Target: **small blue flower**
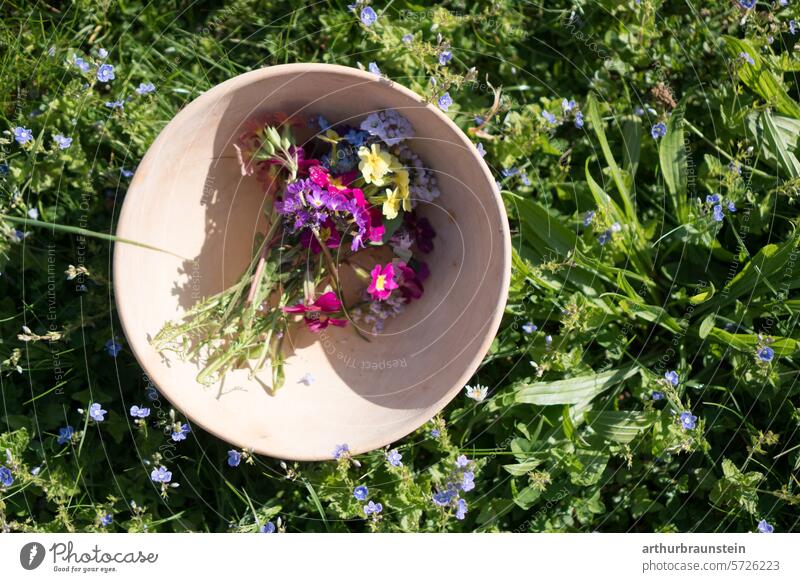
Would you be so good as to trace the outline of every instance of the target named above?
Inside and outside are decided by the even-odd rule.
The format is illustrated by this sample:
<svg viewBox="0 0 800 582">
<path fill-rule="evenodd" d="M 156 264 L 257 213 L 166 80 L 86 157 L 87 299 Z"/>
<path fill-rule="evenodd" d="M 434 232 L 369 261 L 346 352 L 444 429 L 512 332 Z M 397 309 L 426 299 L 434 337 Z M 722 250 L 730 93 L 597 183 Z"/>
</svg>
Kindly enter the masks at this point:
<svg viewBox="0 0 800 582">
<path fill-rule="evenodd" d="M 451 50 L 444 50 L 439 53 L 438 61 L 441 66 L 446 66 L 453 56 Z"/>
<path fill-rule="evenodd" d="M 711 204 L 716 204 L 720 202 L 720 196 L 717 194 L 713 194 L 711 195 L 707 195 L 706 198 L 706 203 Z"/>
<path fill-rule="evenodd" d="M 128 170 L 124 168 L 120 168 L 120 174 L 125 178 L 130 178 L 134 175 L 134 171 Z"/>
<path fill-rule="evenodd" d="M 98 403 L 92 403 L 89 408 L 89 415 L 91 419 L 97 422 L 101 422 L 104 421 L 104 416 L 107 412 L 106 410 L 102 409 L 102 405 Z"/>
<path fill-rule="evenodd" d="M 363 145 L 370 133 L 363 131 L 351 128 L 343 137 L 346 141 L 350 143 L 353 147 L 358 148 Z"/>
<path fill-rule="evenodd" d="M 713 207 L 713 219 L 718 222 L 720 222 L 724 220 L 724 215 L 722 205 L 718 204 Z"/>
<path fill-rule="evenodd" d="M 172 478 L 172 472 L 167 470 L 165 466 L 161 466 L 157 469 L 153 469 L 150 476 L 153 482 L 162 483 L 169 483 Z"/>
<path fill-rule="evenodd" d="M 116 358 L 121 351 L 123 347 L 113 339 L 109 339 L 105 345 L 105 350 L 107 354 L 111 357 Z"/>
<path fill-rule="evenodd" d="M 739 0 L 739 3 L 741 7 L 747 10 L 753 9 L 754 8 L 756 4 L 756 0 Z"/>
<path fill-rule="evenodd" d="M 354 488 L 353 494 L 355 498 L 360 501 L 363 501 L 367 499 L 369 491 L 367 485 L 360 485 Z"/>
<path fill-rule="evenodd" d="M 585 213 L 583 219 L 582 223 L 584 227 L 586 227 L 590 226 L 596 214 L 595 211 L 590 210 Z"/>
<path fill-rule="evenodd" d="M 658 139 L 666 135 L 667 131 L 667 126 L 662 122 L 654 124 L 651 128 L 651 135 L 654 139 Z"/>
<path fill-rule="evenodd" d="M 28 210 L 27 215 L 33 220 L 38 220 L 39 216 L 39 212 L 37 208 L 36 209 L 35 207 Z"/>
<path fill-rule="evenodd" d="M 439 107 L 444 111 L 447 112 L 449 108 L 453 103 L 448 91 L 439 97 L 437 102 Z"/>
<path fill-rule="evenodd" d="M 579 111 L 575 113 L 574 124 L 576 128 L 580 129 L 584 127 L 584 120 L 583 113 Z"/>
<path fill-rule="evenodd" d="M 680 414 L 680 421 L 683 429 L 688 430 L 694 429 L 696 426 L 697 417 L 693 415 L 689 411 L 685 411 Z"/>
<path fill-rule="evenodd" d="M 381 76 L 381 72 L 379 67 L 378 66 L 375 62 L 371 62 L 368 64 L 368 68 L 369 72 L 377 76 Z"/>
<path fill-rule="evenodd" d="M 370 500 L 363 508 L 365 515 L 371 515 L 376 516 L 381 513 L 383 508 L 381 504 Z"/>
<path fill-rule="evenodd" d="M 109 64 L 101 64 L 96 73 L 96 77 L 99 82 L 106 83 L 115 79 L 114 71 L 114 67 Z"/>
<path fill-rule="evenodd" d="M 228 455 L 227 464 L 231 467 L 238 467 L 241 461 L 241 453 L 236 450 L 229 450 Z"/>
<path fill-rule="evenodd" d="M 89 63 L 84 60 L 76 55 L 73 55 L 73 63 L 81 72 L 85 73 L 89 71 L 90 67 Z"/>
<path fill-rule="evenodd" d="M 467 512 L 467 503 L 463 498 L 459 498 L 456 508 L 455 516 L 457 520 L 464 520 Z"/>
<path fill-rule="evenodd" d="M 748 52 L 744 51 L 743 51 L 739 53 L 739 57 L 744 61 L 751 65 L 755 65 L 755 61 L 754 60 Z"/>
<path fill-rule="evenodd" d="M 485 122 L 485 118 L 477 114 L 474 118 L 474 122 L 476 126 L 480 126 L 484 124 Z"/>
<path fill-rule="evenodd" d="M 789 28 L 790 32 L 792 35 L 796 35 L 799 28 L 796 20 L 793 19 L 789 21 Z"/>
<path fill-rule="evenodd" d="M 608 243 L 611 239 L 611 232 L 610 230 L 606 230 L 598 236 L 598 243 L 602 246 L 603 246 Z"/>
<path fill-rule="evenodd" d="M 12 485 L 14 481 L 14 478 L 11 472 L 11 470 L 4 466 L 0 466 L 0 484 L 5 487 L 8 487 Z"/>
<path fill-rule="evenodd" d="M 556 125 L 557 121 L 555 115 L 551 113 L 548 111 L 544 110 L 542 113 L 542 117 L 551 125 Z"/>
<path fill-rule="evenodd" d="M 142 95 L 146 95 L 155 91 L 155 85 L 149 82 L 144 82 L 139 84 L 139 85 L 135 90 L 137 94 Z"/>
<path fill-rule="evenodd" d="M 653 401 L 658 401 L 663 399 L 664 397 L 664 393 L 660 391 L 654 391 L 651 396 Z"/>
<path fill-rule="evenodd" d="M 107 527 L 109 525 L 113 522 L 113 516 L 109 514 L 106 514 L 101 517 L 100 521 L 100 525 L 103 527 Z"/>
<path fill-rule="evenodd" d="M 103 59 L 107 58 L 108 54 L 108 52 L 107 50 L 103 48 L 99 48 L 98 51 L 98 56 L 102 59 Z"/>
<path fill-rule="evenodd" d="M 758 350 L 757 354 L 760 359 L 765 362 L 771 362 L 774 357 L 774 350 L 766 345 Z"/>
<path fill-rule="evenodd" d="M 466 456 L 462 454 L 457 457 L 456 462 L 455 460 L 456 467 L 461 468 L 465 468 L 469 465 L 470 461 L 469 460 Z"/>
<path fill-rule="evenodd" d="M 577 103 L 573 100 L 568 100 L 564 98 L 561 103 L 562 109 L 564 112 L 568 112 L 574 109 Z"/>
<path fill-rule="evenodd" d="M 501 171 L 502 176 L 507 178 L 515 175 L 519 173 L 519 169 L 515 167 L 511 167 L 513 168 L 503 168 Z"/>
<path fill-rule="evenodd" d="M 123 109 L 124 107 L 124 101 L 120 100 L 116 100 L 114 101 L 107 101 L 104 103 L 105 107 L 112 109 Z"/>
<path fill-rule="evenodd" d="M 405 34 L 402 38 L 402 42 L 406 44 L 410 44 L 413 40 L 413 35 L 409 33 L 410 34 Z"/>
<path fill-rule="evenodd" d="M 474 479 L 474 472 L 470 471 L 465 471 L 463 474 L 461 483 L 459 483 L 459 486 L 465 493 L 475 488 Z"/>
<path fill-rule="evenodd" d="M 728 165 L 729 170 L 733 173 L 737 173 L 735 174 L 741 175 L 742 171 L 741 165 L 737 163 L 732 161 Z"/>
<path fill-rule="evenodd" d="M 430 432 L 430 436 L 433 438 L 437 439 L 439 438 L 441 434 L 439 430 L 437 429 L 432 429 Z"/>
<path fill-rule="evenodd" d="M 367 6 L 362 9 L 360 15 L 360 19 L 364 25 L 368 26 L 368 27 L 375 23 L 378 17 L 376 13 L 372 7 Z"/>
<path fill-rule="evenodd" d="M 673 386 L 677 386 L 679 382 L 679 377 L 676 371 L 669 371 L 664 374 L 665 379 L 670 382 Z"/>
<path fill-rule="evenodd" d="M 261 533 L 275 533 L 276 531 L 276 527 L 274 523 L 270 521 L 269 521 L 259 529 L 260 534 Z"/>
<path fill-rule="evenodd" d="M 13 128 L 13 132 L 15 140 L 21 145 L 27 143 L 33 139 L 33 135 L 32 130 L 24 127 L 19 126 Z"/>
<path fill-rule="evenodd" d="M 757 528 L 759 533 L 774 533 L 774 527 L 765 520 L 762 519 L 758 524 Z"/>
<path fill-rule="evenodd" d="M 534 324 L 531 322 L 527 322 L 521 326 L 524 333 L 529 334 L 533 333 L 533 332 L 537 331 L 538 327 Z"/>
<path fill-rule="evenodd" d="M 486 156 L 486 152 L 482 143 L 478 143 L 476 147 L 477 150 L 479 154 L 482 158 Z"/>
<path fill-rule="evenodd" d="M 145 407 L 140 407 L 135 405 L 130 408 L 130 415 L 135 418 L 139 418 L 142 419 L 147 418 L 150 414 L 150 409 Z"/>
<path fill-rule="evenodd" d="M 348 444 L 341 444 L 335 446 L 333 453 L 333 458 L 337 460 L 341 459 L 341 458 L 349 456 L 350 450 Z"/>
<path fill-rule="evenodd" d="M 59 435 L 57 438 L 57 444 L 62 445 L 66 444 L 70 442 L 74 433 L 73 427 L 69 425 L 59 428 Z"/>
<path fill-rule="evenodd" d="M 729 201 L 727 205 L 728 210 L 732 213 L 734 213 L 738 210 L 737 209 L 733 201 Z"/>
<path fill-rule="evenodd" d="M 173 431 L 171 437 L 172 441 L 177 442 L 181 441 L 186 440 L 186 435 L 191 432 L 189 425 L 185 423 L 182 423 L 179 430 Z"/>
<path fill-rule="evenodd" d="M 7 164 L 3 163 L 1 164 L 0 165 L 0 176 L 7 176 L 10 170 L 9 166 Z"/>
<path fill-rule="evenodd" d="M 53 134 L 53 138 L 57 145 L 59 149 L 67 149 L 72 145 L 73 138 L 67 137 L 60 134 Z"/>
<path fill-rule="evenodd" d="M 402 461 L 401 463 L 402 455 L 396 449 L 392 449 L 387 453 L 386 458 L 390 465 L 395 466 L 393 467 L 398 467 L 402 466 Z"/>
<path fill-rule="evenodd" d="M 450 504 L 450 503 L 456 495 L 456 491 L 452 488 L 448 488 L 437 492 L 432 495 L 432 499 L 433 503 L 439 506 L 446 506 Z"/>
</svg>

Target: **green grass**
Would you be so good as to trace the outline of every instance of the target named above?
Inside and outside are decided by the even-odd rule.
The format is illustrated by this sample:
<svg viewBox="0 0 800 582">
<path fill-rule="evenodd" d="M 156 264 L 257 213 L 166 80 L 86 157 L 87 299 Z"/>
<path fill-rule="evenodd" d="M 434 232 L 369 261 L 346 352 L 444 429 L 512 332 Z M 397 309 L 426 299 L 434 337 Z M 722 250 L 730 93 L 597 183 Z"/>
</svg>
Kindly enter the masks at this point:
<svg viewBox="0 0 800 582">
<path fill-rule="evenodd" d="M 256 67 L 289 62 L 378 63 L 384 74 L 433 99 L 448 89 L 455 103 L 448 114 L 486 149 L 509 212 L 514 244 L 512 287 L 502 328 L 474 380 L 490 387 L 490 396 L 479 405 L 459 395 L 434 422 L 395 445 L 403 456 L 403 468 L 389 467 L 381 450 L 342 462 L 287 464 L 257 455 L 228 468 L 226 444 L 196 428 L 186 441 L 172 444 L 164 428 L 181 419 L 157 393 L 148 427 L 135 427 L 126 411 L 131 404 L 145 404 L 153 389 L 127 348 L 115 315 L 110 273 L 111 241 L 0 219 L 0 446 L 15 482 L 0 490 L 0 524 L 11 531 L 252 531 L 277 517 L 288 531 L 753 531 L 763 518 L 781 532 L 798 530 L 800 419 L 797 316 L 800 312 L 797 205 L 800 184 L 797 38 L 787 28 L 799 9 L 762 3 L 747 14 L 733 2 L 445 2 L 436 7 L 398 0 L 375 5 L 380 21 L 366 29 L 342 2 L 319 2 L 292 12 L 285 2 L 171 3 L 3 3 L 0 30 L 0 160 L 9 170 L 0 180 L 0 214 L 22 219 L 35 207 L 42 222 L 111 234 L 128 184 L 120 169 L 132 170 L 160 130 L 181 108 L 211 86 Z M 463 521 L 431 504 L 431 495 L 445 485 L 459 453 L 475 460 L 475 489 L 463 495 L 470 507 Z M 95 84 L 70 62 L 74 54 L 93 59 L 106 47 L 117 78 L 107 85 Z M 380 522 L 367 522 L 351 491 L 356 484 L 368 484 L 371 498 L 385 506 Z M 576 128 L 571 114 L 554 128 L 542 116 L 544 110 L 562 118 L 561 98 L 575 99 L 586 125 Z M 152 468 L 166 464 L 180 486 L 163 492 L 149 477 Z M 109 412 L 102 423 L 87 421 L 78 411 L 97 401 Z M 445 69 L 437 64 L 437 32 L 452 48 L 454 59 Z M 12 127 L 29 126 L 37 140 L 23 147 L 12 140 Z M 706 195 L 722 196 L 724 219 L 716 222 Z M 51 135 L 60 132 L 75 139 L 68 150 L 54 150 Z M 70 445 L 57 445 L 58 428 L 70 424 L 76 431 Z M 697 416 L 696 429 L 684 430 L 675 417 L 686 410 Z M 106 354 L 105 343 L 116 336 L 123 349 L 115 359 Z M 134 88 L 147 80 L 158 86 L 154 95 L 138 96 Z M 122 111 L 111 112 L 103 103 L 131 96 Z M 64 273 L 71 264 L 90 273 L 69 281 Z M 655 123 L 665 122 L 666 136 L 650 137 Z M 775 353 L 770 363 L 757 356 L 768 345 Z M 674 387 L 663 379 L 673 369 L 681 379 Z M 529 321 L 539 328 L 528 335 L 521 326 Z M 113 514 L 113 524 L 100 526 L 104 514 Z M 489 120 L 476 128 L 475 115 Z"/>
</svg>

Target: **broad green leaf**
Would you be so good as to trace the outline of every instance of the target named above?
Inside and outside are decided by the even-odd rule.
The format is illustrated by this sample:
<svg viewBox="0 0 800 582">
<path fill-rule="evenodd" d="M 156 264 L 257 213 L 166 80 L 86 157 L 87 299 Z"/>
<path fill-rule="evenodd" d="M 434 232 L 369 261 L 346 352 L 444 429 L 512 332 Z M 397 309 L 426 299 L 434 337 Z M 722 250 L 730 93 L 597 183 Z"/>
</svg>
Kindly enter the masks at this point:
<svg viewBox="0 0 800 582">
<path fill-rule="evenodd" d="M 576 404 L 590 399 L 635 375 L 639 369 L 638 365 L 631 367 L 557 381 L 520 384 L 516 386 L 515 402 L 522 404 L 551 405 Z"/>
<path fill-rule="evenodd" d="M 562 220 L 552 215 L 544 206 L 533 200 L 526 199 L 516 201 L 516 207 L 520 221 L 524 238 L 532 245 L 540 249 L 548 248 L 555 250 L 560 256 L 567 256 L 575 247 L 577 243 L 575 234 L 564 226 Z"/>
<path fill-rule="evenodd" d="M 608 209 L 614 220 L 618 221 L 622 221 L 624 216 L 622 211 L 617 204 L 603 189 L 594 179 L 591 174 L 589 167 L 590 160 L 587 158 L 585 165 L 586 180 L 590 190 L 595 200 L 597 207 L 603 209 Z"/>
<path fill-rule="evenodd" d="M 724 330 L 715 327 L 710 330 L 708 335 L 719 342 L 723 345 L 729 346 L 739 351 L 755 354 L 755 351 L 760 341 L 757 335 L 751 334 L 733 334 Z M 798 347 L 798 341 L 791 338 L 770 336 L 773 341 L 768 345 L 775 351 L 776 356 L 785 356 L 790 355 L 796 351 Z"/>
<path fill-rule="evenodd" d="M 686 103 L 685 98 L 673 111 L 667 122 L 667 133 L 661 140 L 659 146 L 659 157 L 662 174 L 674 208 L 680 222 L 686 222 L 688 218 L 687 186 L 688 182 L 687 157 L 684 136 L 683 121 Z"/>
<path fill-rule="evenodd" d="M 629 443 L 640 433 L 654 424 L 658 414 L 654 412 L 628 411 L 590 411 L 585 414 L 586 422 L 598 435 L 607 440 L 622 443 Z"/>
<path fill-rule="evenodd" d="M 640 152 L 642 128 L 641 119 L 637 116 L 628 116 L 623 123 L 623 139 L 624 143 L 623 160 L 624 168 L 633 179 L 637 171 L 640 157 Z"/>
<path fill-rule="evenodd" d="M 700 325 L 698 334 L 701 339 L 705 339 L 709 334 L 714 327 L 716 317 L 714 314 L 710 314 L 702 320 Z"/>
<path fill-rule="evenodd" d="M 796 178 L 800 177 L 800 163 L 797 159 L 794 154 L 790 152 L 781 132 L 777 128 L 769 111 L 765 111 L 761 114 L 764 125 L 764 132 L 766 140 L 771 150 L 772 154 L 776 157 L 781 168 L 788 173 L 791 178 Z"/>
<path fill-rule="evenodd" d="M 754 61 L 753 65 L 743 61 L 738 67 L 739 78 L 752 90 L 769 103 L 775 106 L 783 114 L 800 119 L 800 105 L 791 98 L 784 88 L 780 79 L 768 69 L 768 64 L 762 57 L 759 50 L 754 47 L 749 41 L 728 36 L 723 36 L 730 59 L 740 60 L 739 53 L 746 52 Z"/>
<path fill-rule="evenodd" d="M 694 305 L 698 305 L 707 301 L 713 297 L 716 290 L 714 285 L 710 282 L 710 288 L 706 291 L 704 291 L 693 296 L 689 297 L 689 302 Z"/>
<path fill-rule="evenodd" d="M 514 476 L 522 476 L 536 469 L 542 462 L 541 460 L 535 459 L 533 460 L 515 464 L 508 464 L 503 466 L 507 472 Z"/>
</svg>

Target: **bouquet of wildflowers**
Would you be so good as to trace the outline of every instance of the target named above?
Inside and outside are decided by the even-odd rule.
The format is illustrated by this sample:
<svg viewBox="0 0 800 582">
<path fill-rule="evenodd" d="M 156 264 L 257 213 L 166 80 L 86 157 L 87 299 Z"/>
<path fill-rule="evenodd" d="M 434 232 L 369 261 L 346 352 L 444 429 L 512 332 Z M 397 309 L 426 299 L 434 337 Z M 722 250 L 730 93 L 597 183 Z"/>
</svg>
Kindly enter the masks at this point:
<svg viewBox="0 0 800 582">
<path fill-rule="evenodd" d="M 242 173 L 259 181 L 267 195 L 264 210 L 268 226 L 256 246 L 250 264 L 235 285 L 198 303 L 179 321 L 167 324 L 153 340 L 158 350 L 174 350 L 184 357 L 199 357 L 204 364 L 197 380 L 213 384 L 229 370 L 248 366 L 253 375 L 270 363 L 273 392 L 283 384 L 283 344 L 289 325 L 304 325 L 315 334 L 331 326 L 345 327 L 351 324 L 362 338 L 380 333 L 386 320 L 401 314 L 409 303 L 422 297 L 429 272 L 424 256 L 432 250 L 435 233 L 429 221 L 416 213 L 419 202 L 430 202 L 439 195 L 436 178 L 407 143 L 414 131 L 408 120 L 393 109 L 370 114 L 359 126 L 331 125 L 319 114 L 306 121 L 277 114 L 250 120 L 235 145 Z M 342 269 L 350 269 L 361 287 L 347 306 L 340 283 Z M 294 132 L 305 124 L 317 131 L 314 138 L 300 146 Z"/>
</svg>

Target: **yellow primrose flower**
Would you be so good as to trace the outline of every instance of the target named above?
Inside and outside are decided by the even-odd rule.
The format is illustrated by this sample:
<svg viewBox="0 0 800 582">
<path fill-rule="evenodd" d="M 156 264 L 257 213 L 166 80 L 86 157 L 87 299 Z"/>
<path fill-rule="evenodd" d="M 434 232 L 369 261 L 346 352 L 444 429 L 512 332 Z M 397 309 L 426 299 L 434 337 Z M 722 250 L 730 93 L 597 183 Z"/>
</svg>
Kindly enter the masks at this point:
<svg viewBox="0 0 800 582">
<path fill-rule="evenodd" d="M 393 156 L 387 152 L 381 151 L 379 144 L 372 144 L 371 149 L 363 146 L 359 149 L 358 154 L 361 160 L 359 164 L 359 169 L 363 176 L 366 182 L 378 186 L 383 186 L 385 183 L 384 177 L 391 171 L 391 167 L 393 163 Z"/>
<path fill-rule="evenodd" d="M 382 210 L 383 215 L 389 220 L 396 218 L 398 214 L 402 200 L 401 196 L 399 194 L 399 189 L 394 189 L 394 190 L 387 188 L 386 190 L 387 200 L 383 203 Z"/>
<path fill-rule="evenodd" d="M 403 209 L 406 211 L 411 211 L 411 204 L 409 188 L 409 173 L 403 169 L 396 170 L 395 179 L 395 183 L 397 187 L 398 194 L 403 204 Z"/>
</svg>

